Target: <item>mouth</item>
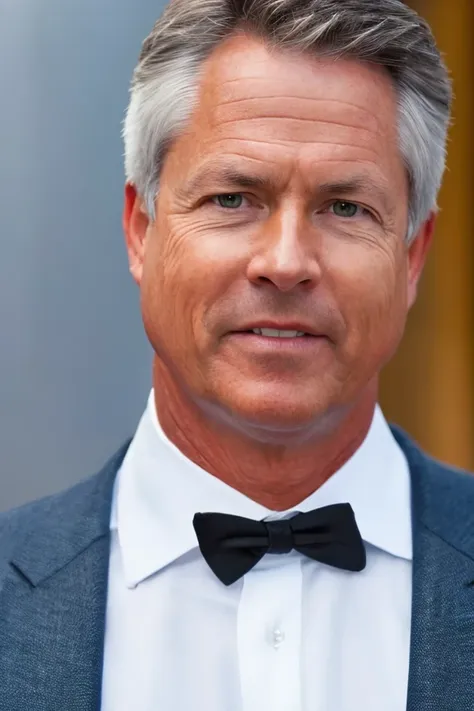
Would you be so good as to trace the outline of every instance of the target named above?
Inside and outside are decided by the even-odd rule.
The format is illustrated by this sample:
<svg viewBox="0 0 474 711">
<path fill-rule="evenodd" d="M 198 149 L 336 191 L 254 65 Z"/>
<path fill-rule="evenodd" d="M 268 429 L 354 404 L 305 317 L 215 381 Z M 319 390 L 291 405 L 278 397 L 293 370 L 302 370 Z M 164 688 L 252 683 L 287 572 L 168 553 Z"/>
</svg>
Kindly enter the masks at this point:
<svg viewBox="0 0 474 711">
<path fill-rule="evenodd" d="M 252 328 L 243 332 L 246 333 L 253 334 L 258 336 L 262 336 L 266 338 L 287 338 L 285 339 L 307 337 L 312 335 L 303 330 L 289 329 L 263 328 Z"/>
<path fill-rule="evenodd" d="M 304 357 L 314 359 L 321 350 L 326 351 L 325 345 L 328 339 L 322 335 L 310 333 L 302 328 L 284 328 L 255 327 L 243 330 L 231 332 L 228 337 L 231 344 L 251 358 L 274 356 L 281 357 L 285 355 L 292 358 L 297 357 Z"/>
<path fill-rule="evenodd" d="M 314 327 L 303 322 L 296 321 L 278 322 L 263 321 L 251 323 L 233 331 L 231 334 L 256 336 L 261 338 L 270 339 L 290 339 L 312 338 L 325 337 L 325 335 L 317 331 Z"/>
</svg>

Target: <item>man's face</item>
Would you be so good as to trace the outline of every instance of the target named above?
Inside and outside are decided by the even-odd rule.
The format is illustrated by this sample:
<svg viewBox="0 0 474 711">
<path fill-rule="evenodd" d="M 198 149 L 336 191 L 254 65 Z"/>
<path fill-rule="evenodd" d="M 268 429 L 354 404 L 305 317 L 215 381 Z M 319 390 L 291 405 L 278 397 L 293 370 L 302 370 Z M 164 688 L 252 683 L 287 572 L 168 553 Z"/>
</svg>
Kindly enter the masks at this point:
<svg viewBox="0 0 474 711">
<path fill-rule="evenodd" d="M 271 51 L 256 39 L 241 36 L 227 41 L 208 59 L 200 86 L 199 102 L 189 126 L 169 150 L 161 174 L 156 223 L 147 221 L 132 188 L 128 189 L 125 224 L 132 271 L 141 288 L 143 317 L 147 334 L 161 364 L 188 397 L 237 423 L 282 430 L 315 425 L 329 415 L 355 402 L 377 383 L 377 374 L 399 345 L 429 240 L 431 222 L 426 223 L 410 251 L 404 243 L 408 222 L 408 182 L 398 147 L 396 95 L 390 80 L 380 69 L 349 60 L 332 62 Z M 310 334 L 286 339 L 254 334 L 250 329 L 266 326 L 301 331 Z"/>
</svg>

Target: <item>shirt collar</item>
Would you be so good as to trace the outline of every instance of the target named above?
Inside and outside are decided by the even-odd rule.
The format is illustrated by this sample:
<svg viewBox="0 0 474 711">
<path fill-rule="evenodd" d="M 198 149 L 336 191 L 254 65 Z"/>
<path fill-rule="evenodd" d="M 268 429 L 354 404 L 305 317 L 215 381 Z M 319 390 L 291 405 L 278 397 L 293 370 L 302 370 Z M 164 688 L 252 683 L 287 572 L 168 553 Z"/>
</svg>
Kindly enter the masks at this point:
<svg viewBox="0 0 474 711">
<path fill-rule="evenodd" d="M 289 511 L 276 513 L 252 500 L 210 474 L 186 457 L 166 436 L 159 423 L 152 390 L 144 413 L 116 480 L 112 507 L 111 530 L 117 529 L 127 585 L 132 587 L 196 547 L 198 543 L 192 522 L 195 513 L 213 511 L 261 520 L 268 517 L 282 518 L 294 511 L 306 512 L 312 509 L 337 503 L 348 502 L 352 505 L 363 540 L 395 556 L 412 560 L 412 540 L 409 468 L 404 454 L 394 438 L 380 408 L 376 408 L 371 426 L 366 438 L 354 455 L 315 492 Z"/>
</svg>

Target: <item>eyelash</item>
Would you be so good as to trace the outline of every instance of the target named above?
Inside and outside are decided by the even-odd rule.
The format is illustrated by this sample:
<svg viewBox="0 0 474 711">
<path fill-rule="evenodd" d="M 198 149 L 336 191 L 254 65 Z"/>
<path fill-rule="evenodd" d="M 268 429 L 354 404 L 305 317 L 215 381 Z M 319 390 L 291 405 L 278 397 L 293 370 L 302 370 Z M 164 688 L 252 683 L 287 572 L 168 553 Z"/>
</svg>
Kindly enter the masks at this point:
<svg viewBox="0 0 474 711">
<path fill-rule="evenodd" d="M 218 199 L 221 197 L 234 197 L 241 196 L 243 200 L 248 200 L 246 201 L 250 203 L 249 199 L 242 193 L 234 193 L 228 192 L 230 193 L 223 193 L 212 196 L 207 200 L 212 203 L 217 207 L 223 210 L 230 211 L 236 211 L 240 208 L 225 208 L 218 204 Z"/>
<path fill-rule="evenodd" d="M 241 196 L 245 200 L 249 201 L 243 193 L 224 193 L 216 195 L 210 197 L 210 202 L 220 209 L 224 211 L 233 212 L 231 211 L 238 212 L 243 206 L 236 208 L 225 208 L 218 204 L 218 198 L 224 196 Z M 335 199 L 329 204 L 329 208 L 333 206 L 337 203 L 341 203 L 353 205 L 357 207 L 360 211 L 360 215 L 363 216 L 365 215 L 372 218 L 374 217 L 372 212 L 368 209 L 358 203 L 349 200 L 339 199 Z M 356 216 L 353 217 L 343 218 L 340 219 L 346 219 L 350 220 L 355 218 Z"/>
<path fill-rule="evenodd" d="M 365 215 L 371 217 L 373 216 L 371 212 L 366 208 L 358 203 L 349 200 L 345 200 L 339 199 L 340 200 L 335 200 L 328 206 L 331 207 L 333 206 L 337 203 L 347 204 L 356 206 L 360 211 L 360 216 L 364 216 Z M 354 219 L 355 215 L 353 218 L 345 218 L 348 219 Z"/>
</svg>

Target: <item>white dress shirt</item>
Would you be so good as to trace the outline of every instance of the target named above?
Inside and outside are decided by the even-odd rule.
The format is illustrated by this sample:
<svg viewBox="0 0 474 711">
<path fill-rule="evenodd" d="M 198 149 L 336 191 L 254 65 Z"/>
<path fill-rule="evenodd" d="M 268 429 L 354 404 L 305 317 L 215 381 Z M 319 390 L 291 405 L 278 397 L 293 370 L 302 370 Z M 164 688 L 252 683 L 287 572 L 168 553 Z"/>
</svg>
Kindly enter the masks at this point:
<svg viewBox="0 0 474 711">
<path fill-rule="evenodd" d="M 394 438 L 378 407 L 369 432 L 360 449 L 323 486 L 290 511 L 276 514 L 215 478 L 185 457 L 166 437 L 156 415 L 153 392 L 117 478 L 111 522 L 111 549 L 104 657 L 102 711 L 375 711 L 404 711 L 406 707 L 410 637 L 412 543 L 409 469 L 404 455 Z M 366 570 L 356 573 L 330 568 L 294 551 L 285 555 L 267 555 L 239 581 L 227 587 L 216 578 L 201 555 L 192 523 L 195 512 L 222 512 L 256 519 L 277 518 L 340 502 L 351 503 L 368 553 Z"/>
</svg>

